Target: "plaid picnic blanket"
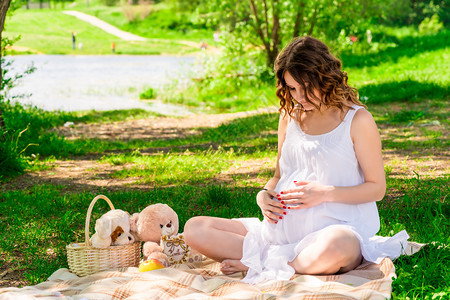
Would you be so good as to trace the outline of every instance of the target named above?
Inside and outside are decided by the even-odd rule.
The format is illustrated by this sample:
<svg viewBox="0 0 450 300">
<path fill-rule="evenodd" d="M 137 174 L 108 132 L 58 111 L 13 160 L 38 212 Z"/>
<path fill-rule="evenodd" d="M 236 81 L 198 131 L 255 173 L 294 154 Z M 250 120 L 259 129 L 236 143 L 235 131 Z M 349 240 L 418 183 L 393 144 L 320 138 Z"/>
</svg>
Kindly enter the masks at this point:
<svg viewBox="0 0 450 300">
<path fill-rule="evenodd" d="M 19 288 L 6 288 L 0 289 L 0 299 L 109 299 L 238 299 L 275 299 L 279 298 L 292 299 L 384 299 L 391 297 L 392 281 L 395 276 L 395 268 L 390 258 L 386 258 L 379 264 L 365 262 L 355 269 L 344 274 L 325 276 L 295 275 L 291 280 L 273 280 L 254 285 L 245 284 L 239 280 L 243 278 L 244 273 L 236 273 L 230 276 L 223 275 L 220 271 L 220 264 L 210 259 L 147 272 L 139 273 L 137 268 L 131 267 L 115 271 L 105 271 L 85 277 L 78 277 L 65 268 L 57 270 L 47 281 L 36 285 Z M 420 250 L 423 244 L 414 243 L 410 242 L 405 252 L 410 255 Z"/>
</svg>

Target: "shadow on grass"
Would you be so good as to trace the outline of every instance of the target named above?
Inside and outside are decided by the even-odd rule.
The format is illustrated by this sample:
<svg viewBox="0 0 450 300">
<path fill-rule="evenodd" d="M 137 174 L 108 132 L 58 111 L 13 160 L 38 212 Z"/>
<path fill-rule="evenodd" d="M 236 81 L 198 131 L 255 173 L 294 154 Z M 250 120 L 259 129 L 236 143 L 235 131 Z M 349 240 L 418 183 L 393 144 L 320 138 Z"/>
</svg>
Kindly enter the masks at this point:
<svg viewBox="0 0 450 300">
<path fill-rule="evenodd" d="M 341 53 L 341 58 L 345 67 L 352 67 L 359 68 L 376 66 L 380 64 L 380 62 L 387 63 L 396 63 L 400 57 L 411 57 L 419 54 L 423 52 L 431 51 L 441 49 L 448 47 L 448 41 L 450 38 L 450 30 L 444 30 L 434 35 L 418 36 L 409 36 L 399 39 L 397 37 L 391 36 L 386 37 L 387 39 L 396 43 L 397 47 L 390 47 L 382 51 L 376 52 L 378 53 L 360 55 L 351 53 Z"/>
<path fill-rule="evenodd" d="M 366 85 L 358 89 L 361 97 L 367 97 L 366 103 L 369 105 L 372 104 L 379 104 L 396 102 L 400 101 L 409 102 L 417 102 L 426 99 L 430 99 L 437 100 L 449 98 L 449 92 L 448 87 L 443 87 L 434 83 L 429 83 L 419 82 L 412 80 L 406 80 L 404 81 L 387 82 L 379 84 L 372 84 Z"/>
</svg>

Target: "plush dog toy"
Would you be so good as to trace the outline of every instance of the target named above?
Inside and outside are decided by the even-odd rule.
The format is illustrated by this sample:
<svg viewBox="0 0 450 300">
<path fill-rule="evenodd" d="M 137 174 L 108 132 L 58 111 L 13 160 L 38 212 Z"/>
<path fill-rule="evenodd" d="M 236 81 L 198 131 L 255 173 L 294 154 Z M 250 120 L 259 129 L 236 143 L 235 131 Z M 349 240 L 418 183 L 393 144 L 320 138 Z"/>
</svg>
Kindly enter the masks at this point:
<svg viewBox="0 0 450 300">
<path fill-rule="evenodd" d="M 112 245 L 124 245 L 132 243 L 135 241 L 134 236 L 130 232 L 130 217 L 128 213 L 119 209 L 115 209 L 108 212 L 103 215 L 96 221 L 95 228 L 95 233 L 90 240 L 93 247 L 98 248 L 104 248 L 108 247 Z"/>
<path fill-rule="evenodd" d="M 135 213 L 130 219 L 131 231 L 135 236 L 137 240 L 144 241 L 143 252 L 144 263 L 154 259 L 158 260 L 166 267 L 172 264 L 182 263 L 188 261 L 196 261 L 201 260 L 201 254 L 194 252 L 185 244 L 182 234 L 178 234 L 179 225 L 178 216 L 174 210 L 165 204 L 159 203 L 147 206 L 141 213 Z"/>
</svg>

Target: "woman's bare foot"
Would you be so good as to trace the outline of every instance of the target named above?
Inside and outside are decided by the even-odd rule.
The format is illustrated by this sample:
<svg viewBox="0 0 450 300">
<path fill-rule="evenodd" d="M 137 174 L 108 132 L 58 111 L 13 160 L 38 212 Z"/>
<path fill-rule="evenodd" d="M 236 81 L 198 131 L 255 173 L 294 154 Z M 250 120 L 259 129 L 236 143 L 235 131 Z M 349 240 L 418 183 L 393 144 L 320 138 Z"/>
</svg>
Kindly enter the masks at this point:
<svg viewBox="0 0 450 300">
<path fill-rule="evenodd" d="M 223 260 L 221 264 L 221 270 L 223 274 L 228 275 L 235 273 L 235 272 L 246 271 L 248 270 L 248 267 L 241 263 L 240 260 L 239 260 L 225 259 L 227 260 Z"/>
</svg>

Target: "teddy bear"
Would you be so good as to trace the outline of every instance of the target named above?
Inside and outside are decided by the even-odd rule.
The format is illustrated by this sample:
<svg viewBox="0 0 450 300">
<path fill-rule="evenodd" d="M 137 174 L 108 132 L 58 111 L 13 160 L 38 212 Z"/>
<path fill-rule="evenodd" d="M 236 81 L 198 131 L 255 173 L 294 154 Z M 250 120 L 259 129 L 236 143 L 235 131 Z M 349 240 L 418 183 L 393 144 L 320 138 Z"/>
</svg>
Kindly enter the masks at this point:
<svg viewBox="0 0 450 300">
<path fill-rule="evenodd" d="M 130 215 L 126 212 L 122 210 L 118 209 L 114 209 L 104 214 L 98 219 L 96 220 L 95 229 L 96 233 L 90 238 L 91 244 L 94 248 L 106 248 L 110 246 L 132 244 L 135 240 L 134 236 L 130 232 Z"/>
<path fill-rule="evenodd" d="M 155 259 L 159 261 L 166 267 L 171 265 L 188 261 L 196 261 L 201 260 L 201 255 L 188 247 L 184 241 L 182 234 L 178 234 L 179 225 L 178 216 L 174 210 L 166 204 L 157 203 L 148 206 L 139 213 L 133 214 L 130 219 L 130 224 L 131 232 L 137 240 L 144 241 L 143 250 L 143 260 L 146 261 L 151 259 Z"/>
</svg>

